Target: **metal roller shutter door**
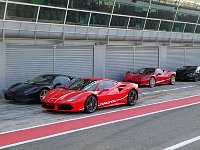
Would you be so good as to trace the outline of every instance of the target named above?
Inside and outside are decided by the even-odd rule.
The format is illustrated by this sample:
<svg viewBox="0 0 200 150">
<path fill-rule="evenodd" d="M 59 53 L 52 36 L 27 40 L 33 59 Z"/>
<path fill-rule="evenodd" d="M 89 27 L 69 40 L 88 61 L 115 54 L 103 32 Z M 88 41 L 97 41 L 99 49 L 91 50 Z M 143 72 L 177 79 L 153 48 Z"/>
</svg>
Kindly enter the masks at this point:
<svg viewBox="0 0 200 150">
<path fill-rule="evenodd" d="M 122 80 L 124 75 L 126 71 L 133 71 L 133 47 L 107 47 L 106 54 L 105 72 L 105 77 L 108 78 L 120 81 Z"/>
<path fill-rule="evenodd" d="M 167 52 L 166 68 L 167 69 L 176 71 L 175 70 L 178 68 L 184 66 L 185 62 L 185 52 L 184 48 L 172 47 L 168 47 Z"/>
<path fill-rule="evenodd" d="M 158 51 L 158 47 L 137 47 L 135 48 L 134 57 L 134 70 L 136 71 L 141 68 L 150 67 L 158 67 L 158 59 L 159 55 Z"/>
<path fill-rule="evenodd" d="M 185 61 L 185 65 L 200 65 L 200 48 L 187 48 L 186 50 Z"/>
<path fill-rule="evenodd" d="M 38 75 L 44 74 L 47 73 L 53 73 L 53 51 L 52 47 L 32 46 L 27 46 L 11 45 L 7 45 L 6 48 L 6 85 L 7 87 L 15 83 L 20 82 L 24 82 L 28 80 L 28 79 L 32 79 Z"/>
<path fill-rule="evenodd" d="M 93 71 L 94 61 L 93 59 L 94 55 L 94 51 L 93 46 L 79 46 L 75 47 L 57 47 L 55 53 L 55 72 L 58 73 L 62 73 L 78 77 L 93 77 Z"/>
</svg>

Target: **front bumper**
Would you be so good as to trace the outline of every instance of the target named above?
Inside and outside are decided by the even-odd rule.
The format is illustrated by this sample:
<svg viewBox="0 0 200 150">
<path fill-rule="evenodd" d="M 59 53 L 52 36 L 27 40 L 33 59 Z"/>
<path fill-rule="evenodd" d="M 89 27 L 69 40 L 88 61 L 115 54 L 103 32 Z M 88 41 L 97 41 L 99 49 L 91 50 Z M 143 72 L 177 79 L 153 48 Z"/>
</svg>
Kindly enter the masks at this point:
<svg viewBox="0 0 200 150">
<path fill-rule="evenodd" d="M 7 100 L 11 100 L 15 102 L 25 102 L 29 103 L 30 101 L 30 103 L 35 102 L 39 102 L 39 100 L 36 94 L 27 95 L 19 93 L 21 94 L 18 93 L 8 92 L 6 92 L 5 90 L 4 95 L 5 99 Z"/>
<path fill-rule="evenodd" d="M 60 104 L 50 103 L 42 102 L 42 107 L 47 110 L 55 111 L 64 112 L 80 112 L 84 110 L 84 108 L 79 108 L 70 104 L 65 103 L 67 104 Z"/>
</svg>

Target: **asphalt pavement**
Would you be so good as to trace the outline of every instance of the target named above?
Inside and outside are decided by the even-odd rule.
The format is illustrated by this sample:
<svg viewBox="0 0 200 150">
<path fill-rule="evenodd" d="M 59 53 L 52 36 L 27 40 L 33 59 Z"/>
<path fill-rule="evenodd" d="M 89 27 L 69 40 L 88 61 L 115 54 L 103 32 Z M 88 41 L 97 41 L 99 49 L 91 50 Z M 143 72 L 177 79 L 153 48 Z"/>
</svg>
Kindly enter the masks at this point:
<svg viewBox="0 0 200 150">
<path fill-rule="evenodd" d="M 200 131 L 199 105 L 193 106 L 152 115 L 131 120 L 113 124 L 64 135 L 48 139 L 21 145 L 7 149 L 54 149 L 76 150 L 93 149 L 111 149 L 120 150 L 127 149 L 131 150 L 140 149 L 162 149 L 199 135 Z M 34 105 L 18 104 L 2 99 L 0 101 L 0 133 L 30 127 L 66 120 L 73 119 L 80 117 L 88 116 L 88 114 L 80 113 L 60 113 L 43 110 L 40 105 L 36 104 Z M 140 89 L 140 94 L 138 103 L 134 107 L 172 100 L 195 95 L 200 95 L 200 82 L 177 82 L 176 85 L 157 86 L 153 88 L 144 87 Z M 107 113 L 107 112 L 129 108 L 128 106 L 119 106 L 105 109 L 97 110 L 95 114 Z M 186 149 L 194 149 L 200 147 L 197 141 L 193 143 L 181 148 Z"/>
</svg>

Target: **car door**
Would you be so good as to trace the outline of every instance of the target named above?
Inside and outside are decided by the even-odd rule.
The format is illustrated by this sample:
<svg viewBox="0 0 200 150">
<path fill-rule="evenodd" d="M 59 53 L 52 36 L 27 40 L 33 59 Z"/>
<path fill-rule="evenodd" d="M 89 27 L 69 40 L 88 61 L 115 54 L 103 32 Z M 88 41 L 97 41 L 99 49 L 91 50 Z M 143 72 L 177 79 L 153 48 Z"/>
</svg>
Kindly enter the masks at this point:
<svg viewBox="0 0 200 150">
<path fill-rule="evenodd" d="M 157 69 L 155 70 L 156 80 L 157 85 L 158 84 L 162 84 L 166 81 L 166 77 L 161 69 Z"/>
<path fill-rule="evenodd" d="M 101 82 L 98 88 L 99 94 L 98 92 L 98 97 L 99 107 L 106 107 L 114 104 L 115 103 L 117 102 L 114 100 L 118 99 L 119 95 L 119 90 L 116 90 L 115 87 L 117 83 L 117 82 L 109 80 L 105 80 Z"/>
</svg>

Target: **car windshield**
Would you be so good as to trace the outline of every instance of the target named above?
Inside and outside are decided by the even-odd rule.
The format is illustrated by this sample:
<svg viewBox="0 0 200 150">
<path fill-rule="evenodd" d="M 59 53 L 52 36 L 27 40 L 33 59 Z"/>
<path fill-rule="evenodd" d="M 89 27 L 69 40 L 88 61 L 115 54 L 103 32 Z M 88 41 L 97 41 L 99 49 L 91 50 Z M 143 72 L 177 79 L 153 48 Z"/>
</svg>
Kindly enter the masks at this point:
<svg viewBox="0 0 200 150">
<path fill-rule="evenodd" d="M 42 75 L 40 76 L 39 76 L 28 82 L 28 83 L 33 84 L 50 84 L 54 78 L 54 76 L 50 75 Z"/>
<path fill-rule="evenodd" d="M 66 89 L 70 90 L 81 90 L 94 91 L 96 88 L 99 82 L 100 81 L 92 80 L 85 79 L 82 79 L 75 81 L 73 84 Z"/>
<path fill-rule="evenodd" d="M 144 68 L 140 69 L 137 73 L 138 74 L 153 74 L 155 71 L 155 69 L 151 68 Z"/>
<path fill-rule="evenodd" d="M 190 71 L 195 71 L 197 67 L 198 66 L 185 66 L 181 69 L 183 70 Z"/>
</svg>

